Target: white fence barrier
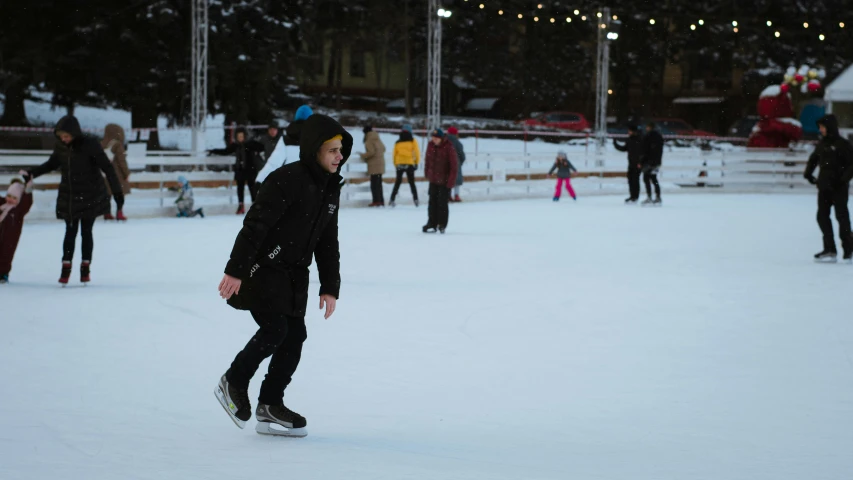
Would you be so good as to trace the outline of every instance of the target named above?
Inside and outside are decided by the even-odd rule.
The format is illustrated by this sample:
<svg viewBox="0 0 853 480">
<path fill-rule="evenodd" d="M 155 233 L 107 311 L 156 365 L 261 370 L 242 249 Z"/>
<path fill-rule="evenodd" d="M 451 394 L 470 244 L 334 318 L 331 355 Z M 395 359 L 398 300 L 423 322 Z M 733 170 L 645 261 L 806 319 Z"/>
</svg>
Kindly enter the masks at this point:
<svg viewBox="0 0 853 480">
<path fill-rule="evenodd" d="M 659 178 L 665 190 L 670 192 L 701 187 L 730 192 L 756 192 L 802 191 L 811 187 L 802 176 L 808 157 L 805 151 L 769 150 L 704 151 L 697 149 L 673 149 L 665 152 Z M 132 144 L 128 150 L 128 162 L 132 172 L 130 181 L 134 184 L 145 184 L 146 188 L 137 188 L 127 197 L 125 211 L 130 217 L 174 215 L 173 202 L 176 194 L 168 189 L 181 174 L 195 185 L 196 203 L 210 213 L 232 213 L 236 202 L 231 157 L 205 157 L 186 152 L 156 151 L 148 152 Z M 469 155 L 462 169 L 467 179 L 462 189 L 463 199 L 472 200 L 549 196 L 553 189 L 553 181 L 543 179 L 555 160 L 552 155 Z M 579 173 L 574 183 L 580 195 L 619 193 L 627 190 L 625 175 L 627 168 L 626 153 L 608 151 L 602 156 L 596 156 L 594 152 L 575 152 L 569 154 Z M 342 204 L 350 206 L 366 205 L 370 199 L 366 165 L 354 158 L 343 167 L 342 175 L 349 181 L 342 193 Z M 0 179 L 0 188 L 5 188 L 19 169 L 41 164 L 50 156 L 50 151 L 0 150 Z M 28 218 L 37 219 L 53 218 L 54 192 L 39 192 L 34 210 Z M 55 172 L 39 178 L 36 184 L 58 184 L 61 177 Z M 401 189 L 401 201 L 408 197 L 408 188 Z M 386 181 L 394 178 L 394 171 L 389 169 L 385 177 Z M 386 197 L 390 194 L 391 184 L 385 183 Z M 427 185 L 419 185 L 419 189 L 425 194 Z"/>
</svg>

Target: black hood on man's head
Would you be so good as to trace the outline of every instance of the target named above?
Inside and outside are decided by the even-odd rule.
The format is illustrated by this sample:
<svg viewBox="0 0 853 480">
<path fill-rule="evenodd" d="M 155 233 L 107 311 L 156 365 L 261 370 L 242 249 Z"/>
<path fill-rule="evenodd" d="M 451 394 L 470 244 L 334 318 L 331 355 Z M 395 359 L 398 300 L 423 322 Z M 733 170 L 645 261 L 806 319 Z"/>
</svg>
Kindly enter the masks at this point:
<svg viewBox="0 0 853 480">
<path fill-rule="evenodd" d="M 73 115 L 68 115 L 61 118 L 57 123 L 54 129 L 55 136 L 59 131 L 63 131 L 69 133 L 76 139 L 82 136 L 82 131 L 79 122 Z"/>
<path fill-rule="evenodd" d="M 302 128 L 300 143 L 300 161 L 308 163 L 310 165 L 318 165 L 316 157 L 319 150 L 326 141 L 338 135 L 342 137 L 342 147 L 341 152 L 343 159 L 340 164 L 342 167 L 351 154 L 353 143 L 353 138 L 338 122 L 329 116 L 318 114 L 314 114 L 306 120 Z"/>
<path fill-rule="evenodd" d="M 827 131 L 827 137 L 834 137 L 839 136 L 838 125 L 838 121 L 836 116 L 832 114 L 829 114 L 822 117 L 816 121 L 817 125 L 824 125 Z"/>
</svg>

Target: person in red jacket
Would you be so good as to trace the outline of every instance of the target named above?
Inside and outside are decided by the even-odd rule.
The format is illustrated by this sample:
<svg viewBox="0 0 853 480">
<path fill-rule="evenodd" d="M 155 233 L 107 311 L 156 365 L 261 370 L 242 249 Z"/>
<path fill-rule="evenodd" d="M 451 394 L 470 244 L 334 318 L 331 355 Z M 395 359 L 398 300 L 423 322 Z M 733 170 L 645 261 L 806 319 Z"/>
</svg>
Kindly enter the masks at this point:
<svg viewBox="0 0 853 480">
<path fill-rule="evenodd" d="M 425 160 L 425 175 L 429 182 L 429 197 L 428 222 L 423 228 L 423 233 L 433 233 L 437 230 L 443 234 L 447 226 L 449 214 L 449 208 L 448 204 L 451 189 L 455 186 L 458 169 L 457 154 L 453 145 L 447 138 L 442 129 L 438 128 L 431 133 L 431 141 L 428 145 Z"/>
<path fill-rule="evenodd" d="M 24 218 L 29 211 L 33 203 L 32 186 L 31 179 L 26 185 L 16 178 L 7 189 L 6 197 L 0 198 L 0 285 L 8 282 L 13 258 L 15 253 L 22 230 Z"/>
</svg>

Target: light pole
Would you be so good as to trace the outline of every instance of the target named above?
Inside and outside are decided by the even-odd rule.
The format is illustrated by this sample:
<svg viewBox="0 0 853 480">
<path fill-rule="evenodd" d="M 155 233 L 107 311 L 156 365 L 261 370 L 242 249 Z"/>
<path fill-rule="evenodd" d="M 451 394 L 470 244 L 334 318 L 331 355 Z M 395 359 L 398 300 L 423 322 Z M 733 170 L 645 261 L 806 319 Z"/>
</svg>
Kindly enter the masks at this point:
<svg viewBox="0 0 853 480">
<path fill-rule="evenodd" d="M 609 91 L 609 53 L 610 41 L 618 39 L 618 33 L 611 29 L 612 24 L 610 11 L 609 7 L 604 7 L 597 18 L 597 42 L 596 77 L 597 81 L 596 92 L 596 125 L 595 130 L 597 159 L 595 163 L 599 166 L 603 165 L 603 148 L 606 140 L 607 130 L 607 110 Z"/>
<path fill-rule="evenodd" d="M 427 127 L 430 131 L 440 126 L 441 100 L 441 59 L 442 19 L 451 17 L 451 11 L 439 7 L 438 0 L 429 0 L 428 11 L 428 64 L 427 101 Z"/>
<path fill-rule="evenodd" d="M 191 53 L 191 112 L 192 148 L 195 153 L 205 150 L 205 144 L 204 133 L 206 125 L 208 89 L 207 75 L 208 65 L 208 33 L 209 29 L 208 10 L 208 0 L 192 0 L 191 11 L 192 20 Z"/>
</svg>

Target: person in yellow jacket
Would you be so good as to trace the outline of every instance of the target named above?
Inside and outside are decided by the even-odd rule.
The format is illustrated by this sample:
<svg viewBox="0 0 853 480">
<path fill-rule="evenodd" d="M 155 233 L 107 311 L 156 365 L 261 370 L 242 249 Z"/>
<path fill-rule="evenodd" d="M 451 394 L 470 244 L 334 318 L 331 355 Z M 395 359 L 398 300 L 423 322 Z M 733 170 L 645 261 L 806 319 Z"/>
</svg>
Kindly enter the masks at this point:
<svg viewBox="0 0 853 480">
<path fill-rule="evenodd" d="M 420 162 L 420 157 L 419 146 L 412 133 L 412 126 L 408 124 L 404 124 L 401 130 L 399 140 L 395 143 L 393 160 L 396 168 L 396 179 L 389 205 L 395 207 L 395 200 L 402 182 L 403 176 L 405 174 L 411 190 L 415 206 L 419 206 L 418 194 L 415 182 L 415 174 Z"/>
</svg>

